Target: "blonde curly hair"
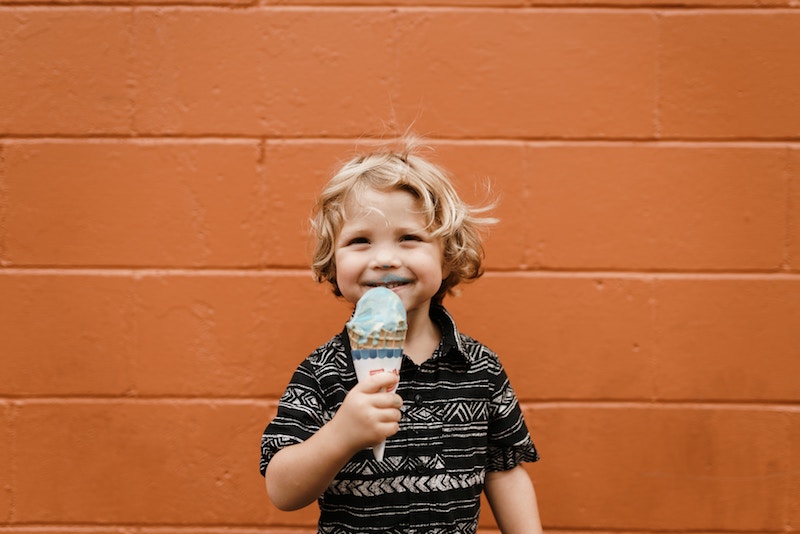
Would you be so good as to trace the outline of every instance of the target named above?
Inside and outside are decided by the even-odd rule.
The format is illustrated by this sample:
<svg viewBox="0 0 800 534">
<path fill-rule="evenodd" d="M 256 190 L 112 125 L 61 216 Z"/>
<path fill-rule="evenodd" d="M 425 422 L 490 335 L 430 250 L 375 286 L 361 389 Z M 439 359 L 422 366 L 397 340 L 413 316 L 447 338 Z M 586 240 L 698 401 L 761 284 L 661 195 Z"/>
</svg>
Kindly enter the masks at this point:
<svg viewBox="0 0 800 534">
<path fill-rule="evenodd" d="M 498 220 L 494 218 L 481 216 L 494 207 L 493 203 L 480 207 L 472 207 L 462 201 L 445 172 L 419 155 L 421 145 L 416 138 L 408 137 L 402 140 L 402 150 L 381 149 L 353 158 L 342 166 L 329 181 L 318 198 L 311 220 L 312 230 L 316 241 L 312 262 L 312 272 L 318 282 L 328 282 L 332 285 L 334 294 L 341 296 L 336 280 L 336 268 L 334 256 L 337 240 L 346 218 L 346 207 L 351 196 L 357 198 L 367 189 L 382 191 L 402 190 L 412 194 L 418 201 L 427 219 L 427 230 L 442 243 L 443 265 L 448 273 L 433 300 L 438 303 L 460 283 L 476 279 L 483 274 L 484 251 L 480 231 Z"/>
</svg>

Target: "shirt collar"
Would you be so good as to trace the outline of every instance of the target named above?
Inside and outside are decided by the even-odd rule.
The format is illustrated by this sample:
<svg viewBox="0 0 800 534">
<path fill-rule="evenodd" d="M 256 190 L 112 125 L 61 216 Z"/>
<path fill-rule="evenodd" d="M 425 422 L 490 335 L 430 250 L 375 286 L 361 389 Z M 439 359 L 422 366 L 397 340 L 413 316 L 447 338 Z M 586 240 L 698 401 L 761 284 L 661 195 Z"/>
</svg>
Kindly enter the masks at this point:
<svg viewBox="0 0 800 534">
<path fill-rule="evenodd" d="M 469 363 L 473 363 L 473 356 L 464 350 L 461 337 L 454 320 L 447 310 L 441 304 L 431 303 L 430 310 L 430 318 L 439 325 L 442 333 L 442 338 L 439 350 L 445 355 L 454 350 L 465 360 Z"/>
</svg>

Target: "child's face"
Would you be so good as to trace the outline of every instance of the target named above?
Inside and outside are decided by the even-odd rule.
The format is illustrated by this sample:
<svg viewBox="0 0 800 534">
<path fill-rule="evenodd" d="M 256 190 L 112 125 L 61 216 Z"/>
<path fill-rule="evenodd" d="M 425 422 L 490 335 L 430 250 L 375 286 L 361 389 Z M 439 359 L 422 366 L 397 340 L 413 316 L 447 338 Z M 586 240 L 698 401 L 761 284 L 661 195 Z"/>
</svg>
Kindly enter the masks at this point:
<svg viewBox="0 0 800 534">
<path fill-rule="evenodd" d="M 336 279 L 339 290 L 346 300 L 355 304 L 366 291 L 378 285 L 389 287 L 400 297 L 408 314 L 421 312 L 427 315 L 431 299 L 438 291 L 446 273 L 443 267 L 443 255 L 441 243 L 426 230 L 426 220 L 415 197 L 408 192 L 400 190 L 382 191 L 368 189 L 356 199 L 351 199 L 347 205 L 346 220 L 340 231 L 335 247 L 334 259 L 336 267 Z"/>
</svg>

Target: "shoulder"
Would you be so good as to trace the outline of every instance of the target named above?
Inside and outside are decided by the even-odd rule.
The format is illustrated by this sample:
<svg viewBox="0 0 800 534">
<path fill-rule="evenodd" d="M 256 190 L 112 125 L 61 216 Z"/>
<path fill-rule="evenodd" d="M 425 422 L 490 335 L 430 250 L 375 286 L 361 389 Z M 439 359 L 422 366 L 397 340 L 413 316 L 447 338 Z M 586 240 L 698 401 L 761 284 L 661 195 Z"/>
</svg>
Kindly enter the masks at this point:
<svg viewBox="0 0 800 534">
<path fill-rule="evenodd" d="M 466 334 L 459 332 L 458 335 L 460 349 L 472 366 L 486 367 L 490 372 L 498 372 L 503 368 L 498 355 L 490 348 L 474 338 Z"/>
<path fill-rule="evenodd" d="M 336 366 L 346 362 L 349 357 L 341 333 L 334 336 L 322 345 L 318 347 L 304 360 L 303 365 L 314 368 L 324 368 L 332 366 Z"/>
<path fill-rule="evenodd" d="M 315 350 L 301 362 L 295 374 L 294 382 L 300 381 L 313 381 L 324 394 L 333 392 L 342 388 L 349 389 L 356 381 L 355 373 L 349 353 L 341 334 L 337 334 Z"/>
</svg>

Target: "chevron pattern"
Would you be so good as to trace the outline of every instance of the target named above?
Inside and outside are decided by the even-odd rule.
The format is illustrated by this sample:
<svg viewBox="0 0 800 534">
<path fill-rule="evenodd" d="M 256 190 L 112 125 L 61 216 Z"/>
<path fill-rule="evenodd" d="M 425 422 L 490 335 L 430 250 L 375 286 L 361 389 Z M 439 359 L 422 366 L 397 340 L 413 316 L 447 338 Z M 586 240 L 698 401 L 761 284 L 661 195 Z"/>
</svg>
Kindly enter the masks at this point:
<svg viewBox="0 0 800 534">
<path fill-rule="evenodd" d="M 415 528 L 370 530 L 369 532 L 373 532 L 383 534 L 472 534 L 476 532 L 477 528 L 477 521 L 463 522 L 443 528 L 435 527 L 427 527 L 420 529 Z M 317 534 L 353 534 L 352 530 L 346 529 L 336 526 L 320 527 Z M 365 529 L 359 532 L 367 532 Z"/>
<path fill-rule="evenodd" d="M 418 476 L 407 475 L 371 480 L 345 480 L 337 479 L 329 486 L 328 491 L 335 495 L 351 495 L 359 497 L 368 497 L 393 493 L 426 493 L 469 488 L 483 483 L 484 475 L 481 471 L 462 475 L 445 473 Z"/>
</svg>

